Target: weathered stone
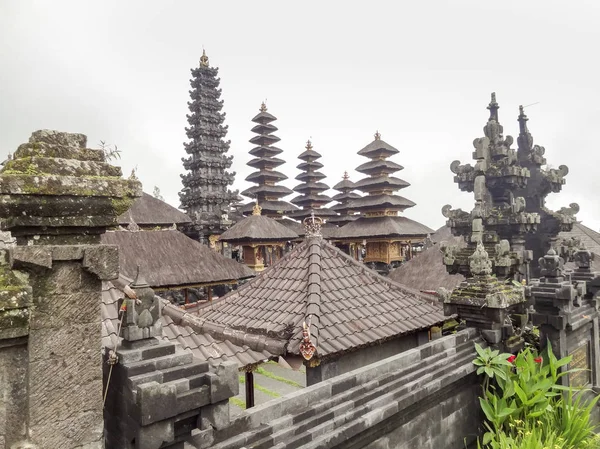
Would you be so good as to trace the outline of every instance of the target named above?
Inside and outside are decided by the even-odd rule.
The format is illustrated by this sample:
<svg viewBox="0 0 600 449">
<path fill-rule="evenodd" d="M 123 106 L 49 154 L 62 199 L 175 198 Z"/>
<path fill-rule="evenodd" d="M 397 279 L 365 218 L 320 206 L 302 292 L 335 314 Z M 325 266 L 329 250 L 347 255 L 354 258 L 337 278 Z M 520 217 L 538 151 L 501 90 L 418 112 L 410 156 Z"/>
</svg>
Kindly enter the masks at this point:
<svg viewBox="0 0 600 449">
<path fill-rule="evenodd" d="M 202 430 L 213 429 L 221 429 L 230 424 L 230 410 L 228 400 L 205 406 L 202 408 L 198 427 Z"/>
<path fill-rule="evenodd" d="M 222 401 L 237 395 L 239 392 L 239 387 L 237 363 L 233 362 L 224 362 L 217 366 L 216 373 L 212 374 L 212 373 L 207 374 L 208 384 L 210 385 L 211 393 L 211 402 L 214 403 Z"/>
</svg>

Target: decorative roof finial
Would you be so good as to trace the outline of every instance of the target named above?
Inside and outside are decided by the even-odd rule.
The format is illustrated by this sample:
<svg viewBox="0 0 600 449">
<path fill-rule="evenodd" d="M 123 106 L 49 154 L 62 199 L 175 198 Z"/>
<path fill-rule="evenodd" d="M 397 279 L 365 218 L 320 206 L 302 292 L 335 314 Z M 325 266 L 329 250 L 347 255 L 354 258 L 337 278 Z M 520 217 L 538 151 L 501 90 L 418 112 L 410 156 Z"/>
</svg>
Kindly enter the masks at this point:
<svg viewBox="0 0 600 449">
<path fill-rule="evenodd" d="M 267 110 L 266 104 L 264 100 L 261 104 L 261 106 L 259 110 L 261 112 L 266 112 Z"/>
<path fill-rule="evenodd" d="M 253 209 L 252 215 L 256 215 L 260 216 L 262 211 L 262 207 L 258 205 L 258 200 L 256 200 L 256 203 Z"/>
<path fill-rule="evenodd" d="M 344 180 L 348 180 L 349 179 L 349 175 L 347 171 L 344 171 L 343 178 Z"/>
<path fill-rule="evenodd" d="M 303 334 L 302 342 L 300 343 L 299 350 L 304 359 L 308 361 L 312 359 L 318 349 L 314 345 L 311 340 L 310 325 L 311 327 L 311 315 L 309 315 L 307 321 L 309 322 L 304 321 L 302 326 L 303 326 L 302 334 Z"/>
<path fill-rule="evenodd" d="M 307 140 L 306 146 L 306 150 L 312 150 L 313 146 L 312 148 L 312 145 L 310 138 L 309 140 Z"/>
<path fill-rule="evenodd" d="M 519 107 L 519 113 L 518 120 L 521 134 L 525 134 L 528 133 L 527 124 L 525 123 L 529 120 L 527 116 L 524 112 L 524 108 L 521 104 Z"/>
<path fill-rule="evenodd" d="M 490 112 L 490 116 L 489 120 L 493 120 L 497 122 L 498 122 L 498 112 L 499 106 L 496 100 L 496 93 L 492 91 L 491 96 L 491 100 L 487 108 Z"/>
<path fill-rule="evenodd" d="M 322 218 L 314 216 L 314 211 L 312 211 L 310 217 L 305 218 L 303 223 L 305 228 L 305 233 L 306 237 L 322 237 L 321 229 L 323 222 Z"/>
<path fill-rule="evenodd" d="M 204 67 L 208 67 L 209 65 L 209 60 L 204 49 L 203 48 L 203 53 L 200 59 L 200 66 Z"/>
<path fill-rule="evenodd" d="M 376 131 L 375 135 L 374 136 L 375 140 L 381 140 L 381 133 L 380 135 L 379 131 Z"/>
</svg>

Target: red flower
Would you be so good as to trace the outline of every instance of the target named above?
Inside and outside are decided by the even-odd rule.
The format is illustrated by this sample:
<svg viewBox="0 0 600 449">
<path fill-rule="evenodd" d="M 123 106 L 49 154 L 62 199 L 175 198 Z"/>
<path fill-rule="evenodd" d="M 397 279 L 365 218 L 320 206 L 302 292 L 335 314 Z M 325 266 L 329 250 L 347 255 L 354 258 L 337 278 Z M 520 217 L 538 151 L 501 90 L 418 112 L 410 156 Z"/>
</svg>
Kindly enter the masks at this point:
<svg viewBox="0 0 600 449">
<path fill-rule="evenodd" d="M 541 364 L 543 360 L 544 359 L 540 356 L 536 358 L 534 358 L 534 362 L 536 363 L 540 363 Z"/>
<path fill-rule="evenodd" d="M 507 361 L 510 363 L 513 363 L 515 361 L 516 357 L 515 355 L 510 355 L 512 356 L 508 357 Z"/>
</svg>

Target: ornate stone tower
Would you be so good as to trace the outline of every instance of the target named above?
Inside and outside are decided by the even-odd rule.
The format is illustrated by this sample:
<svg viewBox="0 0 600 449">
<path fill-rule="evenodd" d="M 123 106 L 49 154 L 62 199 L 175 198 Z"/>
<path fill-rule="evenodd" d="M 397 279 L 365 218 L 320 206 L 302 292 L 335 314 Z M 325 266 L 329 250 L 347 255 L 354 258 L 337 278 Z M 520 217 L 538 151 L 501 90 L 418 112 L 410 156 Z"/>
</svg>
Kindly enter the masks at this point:
<svg viewBox="0 0 600 449">
<path fill-rule="evenodd" d="M 523 341 L 515 332 L 516 327 L 522 328 L 526 321 L 524 288 L 521 283 L 527 279 L 532 253 L 525 248 L 525 235 L 536 231 L 541 219 L 537 213 L 527 211 L 525 199 L 515 194 L 525 187 L 530 176 L 529 170 L 518 164 L 516 150 L 512 149 L 513 137 L 503 135 L 503 129 L 498 120 L 498 106 L 494 93 L 489 106 L 490 116 L 484 130 L 485 137 L 475 139 L 473 156 L 476 161 L 475 166 L 461 164 L 455 160 L 450 166 L 461 191 L 474 192 L 475 205 L 471 213 L 453 209 L 447 204 L 442 210 L 454 235 L 464 235 L 468 246 L 462 249 L 442 243 L 441 248 L 444 252 L 444 263 L 450 273 L 462 273 L 467 279 L 444 298 L 444 307 L 446 314 L 457 314 L 467 321 L 467 325 L 484 329 L 484 337 L 492 344 L 502 345 L 505 350 L 517 350 Z"/>
<path fill-rule="evenodd" d="M 475 166 L 454 161 L 450 166 L 455 175 L 454 180 L 462 191 L 475 192 L 476 208 L 471 214 L 459 210 L 453 211 L 446 205 L 442 212 L 447 217 L 454 234 L 468 236 L 471 231 L 471 217 L 476 213 L 482 217 L 485 229 L 491 240 L 483 242 L 489 252 L 493 250 L 491 243 L 506 239 L 519 255 L 520 261 L 517 276 L 519 280 L 528 278 L 530 267 L 533 275 L 539 275 L 538 261 L 556 241 L 559 232 L 570 230 L 575 219 L 573 215 L 580 209 L 574 202 L 570 208 L 562 208 L 558 213 L 545 208 L 545 197 L 551 192 L 559 192 L 569 169 L 562 164 L 558 169 L 543 169 L 545 148 L 533 144 L 533 139 L 527 128 L 527 119 L 521 106 L 519 116 L 520 134 L 518 140 L 518 150 L 510 148 L 514 140 L 511 136 L 503 137 L 503 128 L 498 119 L 498 106 L 494 92 L 488 108 L 490 116 L 484 129 L 485 137 L 475 139 L 473 157 L 476 161 Z M 463 272 L 457 265 L 454 269 L 464 274 L 469 273 L 463 260 Z"/>
<path fill-rule="evenodd" d="M 191 71 L 192 75 L 189 107 L 190 113 L 186 116 L 189 124 L 185 131 L 190 141 L 184 144 L 188 157 L 182 159 L 184 168 L 189 172 L 181 176 L 183 188 L 180 194 L 181 206 L 194 222 L 185 232 L 191 237 L 206 244 L 209 236 L 221 234 L 231 223 L 227 216 L 230 204 L 237 199 L 237 192 L 233 192 L 227 188 L 234 183 L 235 172 L 229 172 L 233 156 L 226 156 L 231 142 L 225 140 L 228 126 L 224 125 L 225 113 L 221 112 L 223 105 L 218 74 L 218 68 L 210 67 L 208 58 L 203 51 L 199 66 Z"/>
<path fill-rule="evenodd" d="M 529 170 L 530 176 L 525 187 L 517 189 L 515 194 L 526 199 L 525 211 L 539 213 L 540 221 L 537 232 L 525 235 L 526 247 L 533 251 L 533 260 L 531 266 L 531 275 L 537 278 L 540 274 L 539 260 L 552 248 L 558 250 L 557 245 L 558 233 L 565 231 L 571 231 L 575 220 L 574 216 L 579 210 L 578 204 L 572 203 L 567 207 L 563 207 L 557 212 L 549 210 L 545 205 L 545 199 L 549 193 L 559 193 L 565 183 L 565 177 L 569 171 L 567 166 L 561 165 L 556 169 L 542 167 L 546 164 L 544 147 L 533 144 L 533 138 L 527 127 L 528 118 L 525 114 L 523 106 L 520 106 L 518 119 L 520 132 L 517 142 L 518 144 L 517 157 L 519 164 Z"/>
<path fill-rule="evenodd" d="M 281 181 L 287 179 L 287 176 L 274 169 L 286 162 L 276 156 L 282 153 L 282 150 L 271 145 L 281 140 L 272 134 L 278 129 L 271 123 L 278 119 L 267 111 L 267 107 L 263 101 L 258 114 L 251 121 L 257 124 L 251 130 L 258 135 L 250 139 L 250 143 L 258 145 L 249 152 L 254 158 L 246 164 L 257 170 L 245 179 L 258 185 L 245 190 L 242 194 L 255 200 L 243 206 L 242 211 L 246 216 L 252 214 L 256 201 L 261 206 L 263 215 L 273 218 L 280 218 L 284 215 L 298 208 L 280 199 L 292 193 L 290 189 L 284 186 L 275 185 Z"/>
<path fill-rule="evenodd" d="M 302 182 L 292 190 L 300 194 L 290 201 L 303 209 L 290 214 L 291 217 L 302 221 L 313 214 L 324 219 L 338 215 L 333 211 L 322 207 L 331 202 L 331 198 L 322 193 L 330 188 L 322 181 L 326 176 L 317 170 L 323 168 L 323 164 L 317 161 L 322 156 L 313 149 L 311 141 L 308 140 L 304 152 L 300 154 L 298 158 L 303 162 L 296 167 L 303 172 L 295 178 Z"/>
</svg>

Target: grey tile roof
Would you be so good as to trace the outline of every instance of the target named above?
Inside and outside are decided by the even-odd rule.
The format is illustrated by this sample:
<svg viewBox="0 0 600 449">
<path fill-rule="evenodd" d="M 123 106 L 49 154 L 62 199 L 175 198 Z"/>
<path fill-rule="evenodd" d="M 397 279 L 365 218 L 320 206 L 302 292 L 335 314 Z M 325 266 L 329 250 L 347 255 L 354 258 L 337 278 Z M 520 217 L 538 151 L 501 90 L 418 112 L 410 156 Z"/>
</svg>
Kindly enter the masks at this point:
<svg viewBox="0 0 600 449">
<path fill-rule="evenodd" d="M 434 232 L 428 227 L 406 217 L 400 216 L 396 217 L 361 217 L 357 220 L 349 223 L 339 229 L 335 234 L 336 238 L 344 239 L 400 236 L 404 237 L 417 236 L 425 236 Z"/>
<path fill-rule="evenodd" d="M 234 329 L 247 335 L 257 334 L 285 342 L 287 354 L 298 355 L 302 334 L 302 324 L 310 315 L 312 339 L 321 358 L 378 343 L 405 334 L 428 328 L 445 320 L 440 305 L 432 302 L 427 296 L 380 276 L 322 239 L 311 238 L 299 245 L 278 262 L 260 275 L 224 297 L 214 301 L 210 309 L 199 310 L 198 320 L 202 326 L 217 325 Z"/>
<path fill-rule="evenodd" d="M 286 226 L 271 218 L 261 215 L 250 215 L 237 223 L 221 235 L 220 240 L 225 242 L 260 241 L 283 241 L 298 239 L 298 234 Z"/>
<path fill-rule="evenodd" d="M 193 315 L 182 310 L 161 298 L 163 305 L 161 320 L 163 327 L 163 339 L 179 344 L 185 349 L 189 349 L 198 359 L 208 361 L 213 367 L 224 361 L 233 361 L 237 363 L 240 369 L 253 366 L 274 356 L 266 350 L 253 350 L 247 345 L 239 345 L 229 340 L 222 338 L 215 338 L 208 332 L 203 332 L 194 324 Z M 102 314 L 102 346 L 114 348 L 118 341 L 117 333 L 119 325 L 118 307 L 120 299 L 124 297 L 123 289 L 132 282 L 122 276 L 115 282 L 103 282 L 102 302 L 101 306 Z"/>
<path fill-rule="evenodd" d="M 144 192 L 141 197 L 136 200 L 132 205 L 130 209 L 118 217 L 118 223 L 122 225 L 126 225 L 133 222 L 141 226 L 162 226 L 174 224 L 183 224 L 192 222 L 190 217 L 169 204 Z"/>
<path fill-rule="evenodd" d="M 572 231 L 568 232 L 561 232 L 559 235 L 560 238 L 571 238 L 573 237 L 581 240 L 585 247 L 587 249 L 596 255 L 596 259 L 600 258 L 600 233 L 599 233 L 584 225 L 580 222 L 573 224 Z"/>
<path fill-rule="evenodd" d="M 251 277 L 256 274 L 245 265 L 223 256 L 205 245 L 191 239 L 177 230 L 148 230 L 144 231 L 109 231 L 102 235 L 101 242 L 107 244 L 116 244 L 119 248 L 119 256 L 120 270 L 123 275 L 134 279 L 138 264 L 144 274 L 149 285 L 154 288 L 178 287 L 232 281 Z"/>
<path fill-rule="evenodd" d="M 388 277 L 393 280 L 414 289 L 422 291 L 436 291 L 440 288 L 451 290 L 458 286 L 465 278 L 459 274 L 449 274 L 443 262 L 443 255 L 440 249 L 440 242 L 445 241 L 451 244 L 459 245 L 459 247 L 465 247 L 464 238 L 451 236 L 450 227 L 444 226 L 431 236 L 434 245 L 421 251 L 416 257 L 404 263 L 399 267 L 389 273 Z"/>
</svg>

